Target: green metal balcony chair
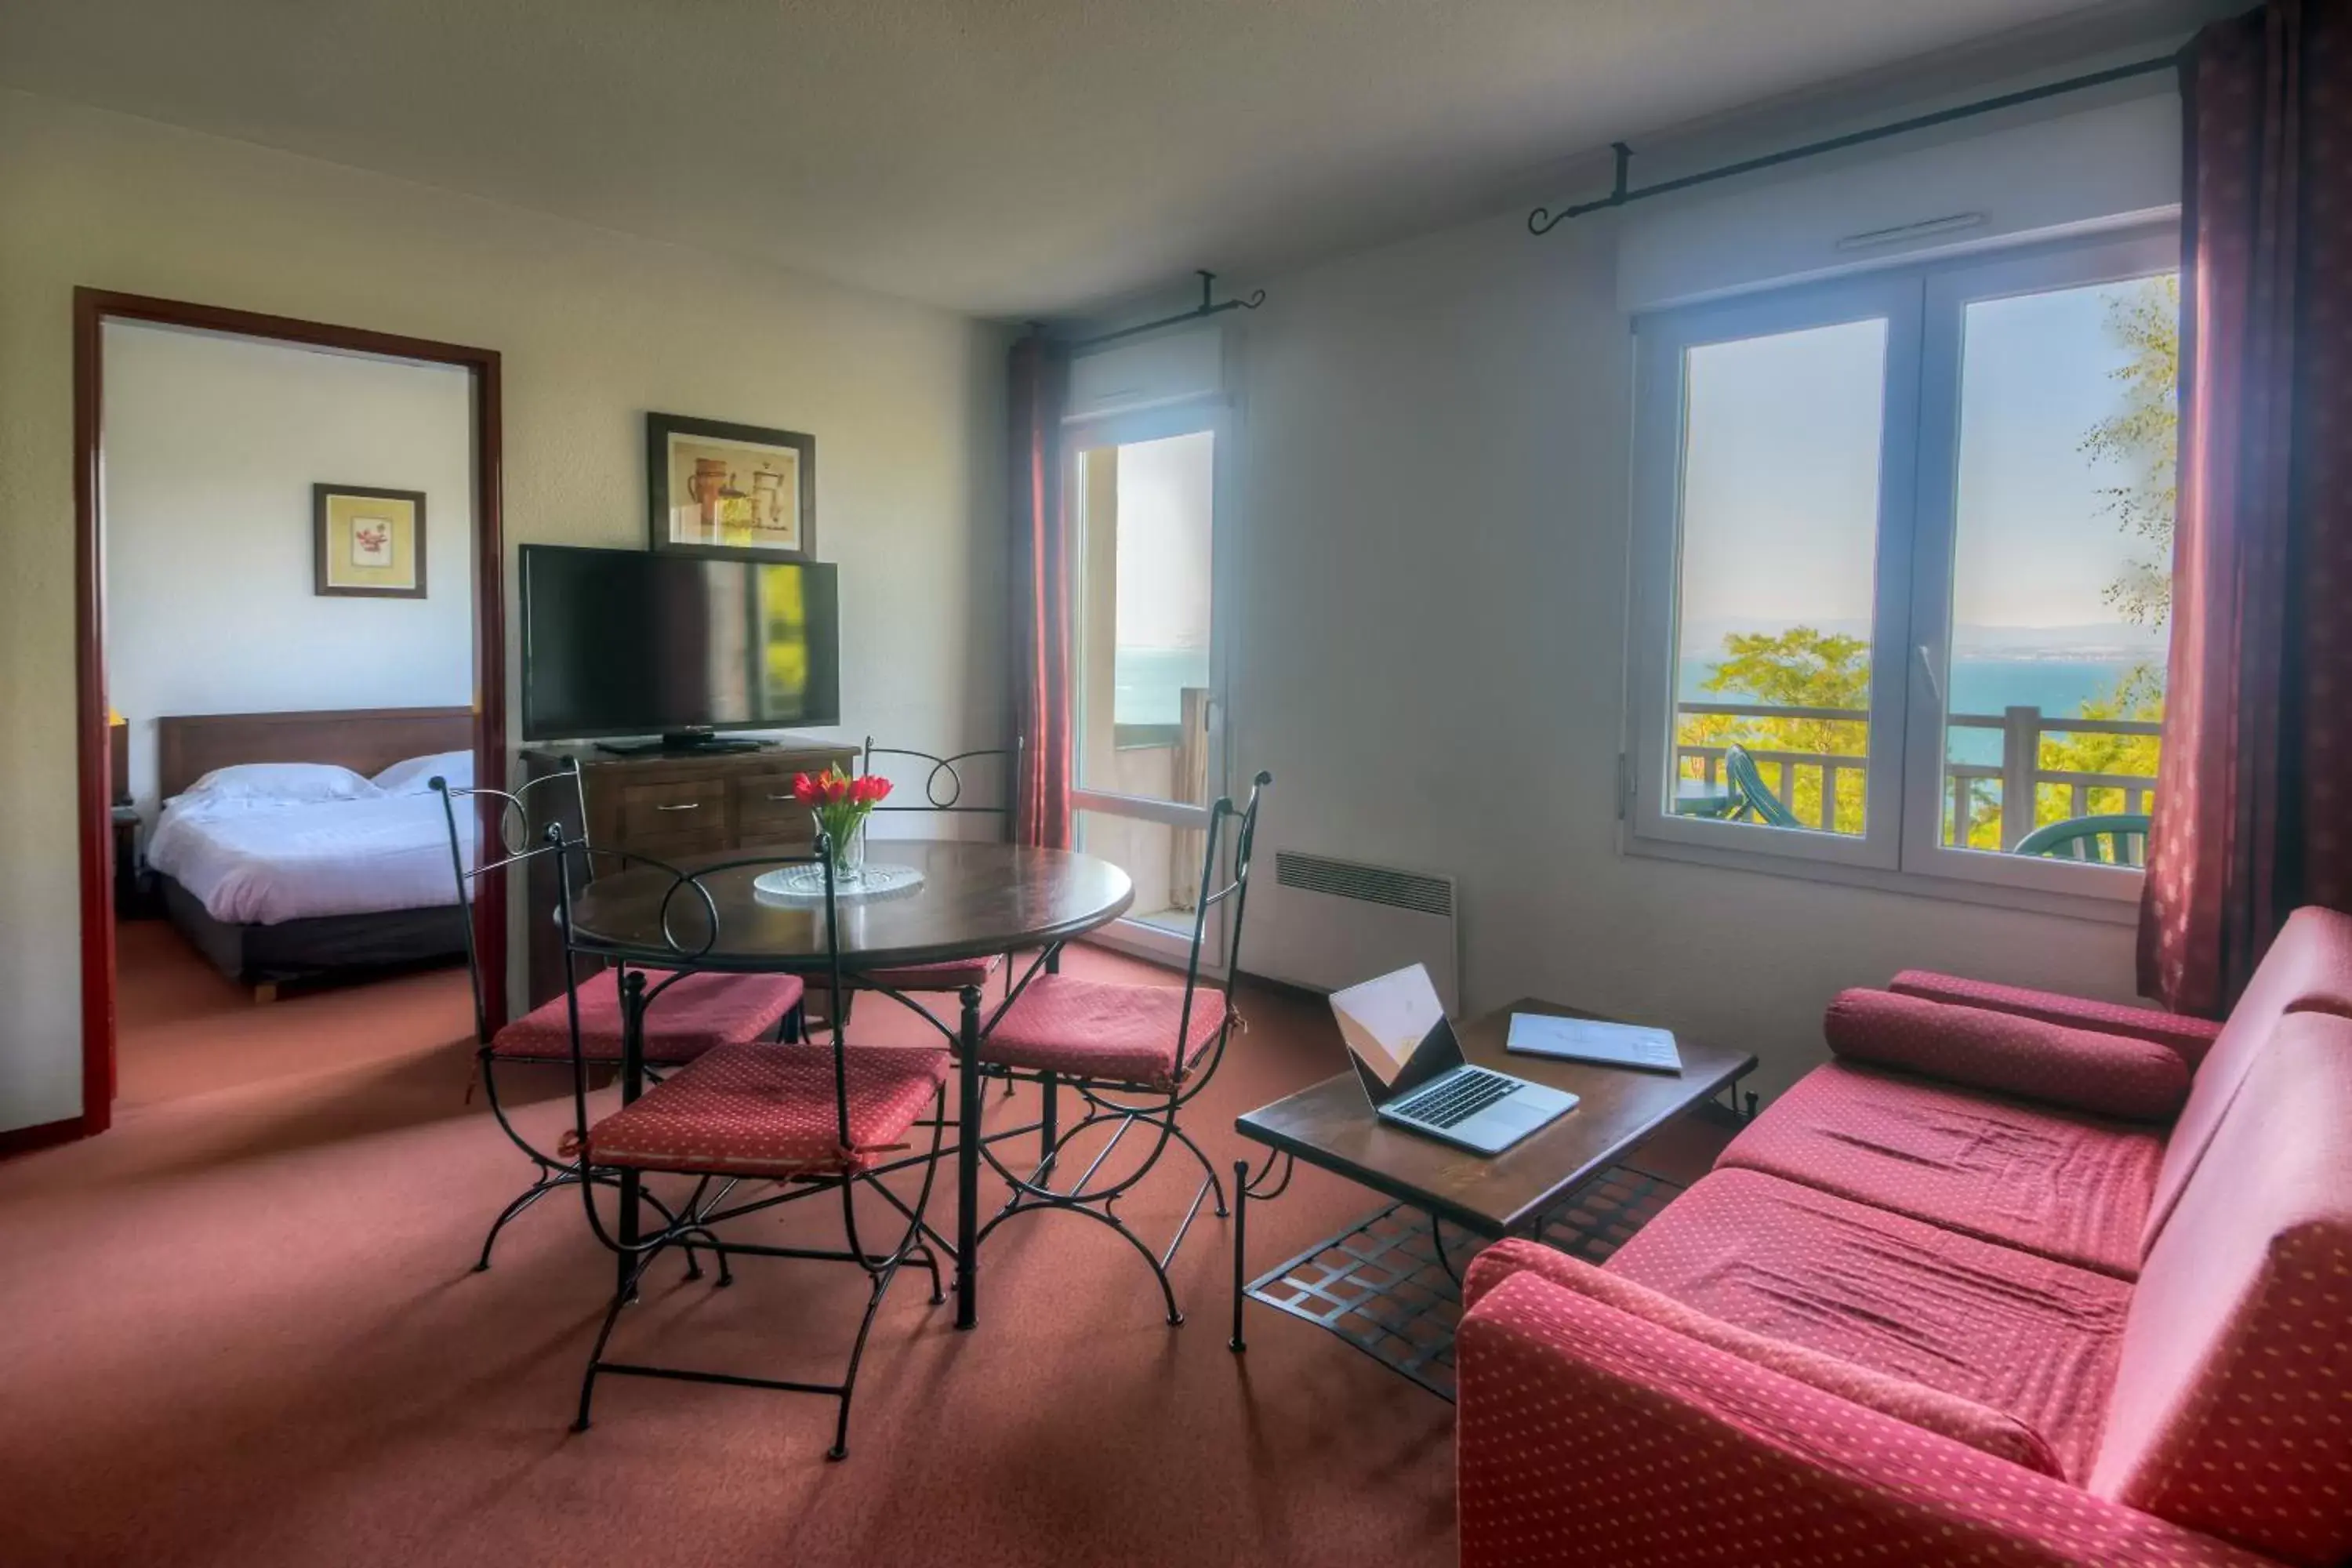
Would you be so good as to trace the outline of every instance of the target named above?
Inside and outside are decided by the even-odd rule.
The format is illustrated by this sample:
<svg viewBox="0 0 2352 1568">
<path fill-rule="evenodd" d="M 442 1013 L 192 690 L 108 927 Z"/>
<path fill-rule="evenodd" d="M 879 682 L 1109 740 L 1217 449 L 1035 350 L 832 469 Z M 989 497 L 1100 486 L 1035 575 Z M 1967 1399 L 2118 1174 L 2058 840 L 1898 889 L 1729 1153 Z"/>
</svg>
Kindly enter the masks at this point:
<svg viewBox="0 0 2352 1568">
<path fill-rule="evenodd" d="M 1749 816 L 1768 826 L 1794 828 L 1805 826 L 1765 783 L 1756 762 L 1743 746 L 1734 743 L 1727 748 L 1725 756 L 1725 772 L 1738 801 L 1729 815 L 1735 820 Z"/>
<path fill-rule="evenodd" d="M 2027 835 L 2015 847 L 2015 854 L 2140 868 L 2144 866 L 2150 817 L 2143 814 L 2090 815 L 2046 825 Z"/>
</svg>

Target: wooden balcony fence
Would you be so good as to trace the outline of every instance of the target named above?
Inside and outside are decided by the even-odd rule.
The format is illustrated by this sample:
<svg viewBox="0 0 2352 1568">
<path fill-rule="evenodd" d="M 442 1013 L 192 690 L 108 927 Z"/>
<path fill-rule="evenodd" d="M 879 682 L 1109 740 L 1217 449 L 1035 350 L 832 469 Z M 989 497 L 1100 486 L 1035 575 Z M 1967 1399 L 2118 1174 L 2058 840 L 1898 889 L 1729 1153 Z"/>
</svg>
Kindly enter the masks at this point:
<svg viewBox="0 0 2352 1568">
<path fill-rule="evenodd" d="M 1948 812 L 1944 830 L 1947 842 L 1974 821 L 1990 788 L 1990 808 L 2000 816 L 2000 847 L 2011 850 L 2035 826 L 2035 810 L 2004 810 L 2010 801 L 2037 802 L 2045 785 L 2066 791 L 2067 816 L 2083 816 L 2103 809 L 2146 815 L 2149 811 L 2157 781 L 2153 776 L 2044 768 L 2041 761 L 2041 739 L 2049 734 L 2159 737 L 2160 722 L 2044 715 L 2037 706 L 2011 706 L 1998 714 L 1949 713 L 1946 722 L 1954 729 L 1999 731 L 2002 738 L 2000 763 L 1946 761 L 1941 793 Z M 1868 763 L 1864 755 L 1772 749 L 1748 747 L 1769 784 L 1792 811 L 1798 809 L 1796 781 L 1806 771 L 1817 773 L 1822 786 L 1813 826 L 1832 830 L 1839 780 L 1848 772 L 1859 775 Z M 1761 704 L 1688 702 L 1677 704 L 1678 716 L 1806 721 L 1867 727 L 1867 710 Z M 1676 775 L 1720 787 L 1726 746 L 1676 742 Z M 2093 791 L 2117 791 L 2122 805 L 2093 801 Z"/>
</svg>

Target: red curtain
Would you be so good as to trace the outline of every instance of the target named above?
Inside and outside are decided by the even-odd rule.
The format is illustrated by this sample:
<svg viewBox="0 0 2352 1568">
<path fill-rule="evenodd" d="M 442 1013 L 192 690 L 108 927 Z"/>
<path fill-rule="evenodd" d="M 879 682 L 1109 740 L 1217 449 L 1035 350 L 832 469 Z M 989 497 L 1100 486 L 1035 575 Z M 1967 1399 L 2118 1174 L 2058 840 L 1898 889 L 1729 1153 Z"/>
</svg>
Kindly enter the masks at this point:
<svg viewBox="0 0 2352 1568">
<path fill-rule="evenodd" d="M 1063 453 L 1061 426 L 1066 391 L 1066 354 L 1039 335 L 1016 342 L 1010 357 L 1013 710 L 1024 753 L 1016 811 L 1016 837 L 1020 843 L 1067 849 L 1073 841 L 1070 798 L 1073 716 L 1071 582 L 1072 553 L 1063 507 Z"/>
<path fill-rule="evenodd" d="M 2352 910 L 2352 6 L 2342 0 L 2273 0 L 2260 10 L 2206 28 L 2184 55 L 2185 169 L 2181 406 L 2171 652 L 2158 796 L 2139 922 L 2140 988 L 2180 1011 L 2216 1015 L 2233 1002 L 2288 911 L 2306 902 Z"/>
</svg>

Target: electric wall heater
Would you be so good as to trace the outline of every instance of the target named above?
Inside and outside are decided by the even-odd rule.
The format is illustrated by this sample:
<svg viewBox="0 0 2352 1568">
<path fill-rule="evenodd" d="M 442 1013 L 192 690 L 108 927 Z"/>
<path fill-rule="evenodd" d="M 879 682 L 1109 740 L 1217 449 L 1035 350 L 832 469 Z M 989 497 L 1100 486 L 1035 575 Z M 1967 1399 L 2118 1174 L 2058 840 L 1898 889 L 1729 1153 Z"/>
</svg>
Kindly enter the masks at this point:
<svg viewBox="0 0 2352 1568">
<path fill-rule="evenodd" d="M 1456 887 L 1454 879 L 1280 849 L 1274 854 L 1274 877 L 1253 889 L 1244 970 L 1320 991 L 1339 989 L 1418 963 L 1426 966 L 1449 1013 L 1459 1009 L 1459 950 L 1456 922 Z"/>
</svg>

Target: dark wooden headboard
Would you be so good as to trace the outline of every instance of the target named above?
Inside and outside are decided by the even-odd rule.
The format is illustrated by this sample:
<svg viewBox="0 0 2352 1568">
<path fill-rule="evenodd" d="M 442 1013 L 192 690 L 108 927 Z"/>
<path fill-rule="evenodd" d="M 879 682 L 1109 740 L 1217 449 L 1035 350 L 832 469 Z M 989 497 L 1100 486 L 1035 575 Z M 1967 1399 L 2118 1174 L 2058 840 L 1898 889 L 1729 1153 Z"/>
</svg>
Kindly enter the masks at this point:
<svg viewBox="0 0 2352 1568">
<path fill-rule="evenodd" d="M 184 790 L 212 769 L 238 763 L 304 762 L 340 764 L 369 776 L 403 759 L 473 746 L 476 717 L 470 708 L 454 707 L 160 717 L 157 721 L 160 795 L 166 799 Z"/>
</svg>

